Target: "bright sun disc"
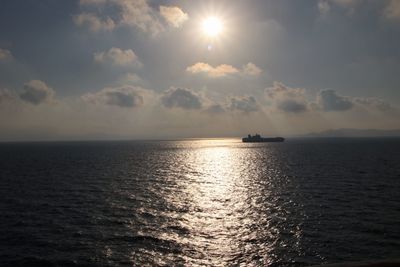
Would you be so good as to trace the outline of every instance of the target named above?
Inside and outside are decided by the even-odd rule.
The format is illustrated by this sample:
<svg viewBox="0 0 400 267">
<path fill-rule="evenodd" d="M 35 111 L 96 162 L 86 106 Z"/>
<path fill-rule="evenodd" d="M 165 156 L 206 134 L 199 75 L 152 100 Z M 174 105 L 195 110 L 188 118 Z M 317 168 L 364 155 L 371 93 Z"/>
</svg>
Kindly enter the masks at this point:
<svg viewBox="0 0 400 267">
<path fill-rule="evenodd" d="M 221 20 L 216 17 L 208 17 L 203 21 L 202 26 L 203 31 L 206 35 L 210 37 L 214 37 L 220 34 L 223 28 L 223 26 Z"/>
</svg>

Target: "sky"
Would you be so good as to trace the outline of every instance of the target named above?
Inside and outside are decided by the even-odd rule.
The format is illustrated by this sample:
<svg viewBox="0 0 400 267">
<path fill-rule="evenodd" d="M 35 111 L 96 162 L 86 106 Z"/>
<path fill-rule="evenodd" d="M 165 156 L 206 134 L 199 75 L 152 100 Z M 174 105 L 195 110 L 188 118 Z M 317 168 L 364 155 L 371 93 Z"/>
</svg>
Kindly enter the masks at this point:
<svg viewBox="0 0 400 267">
<path fill-rule="evenodd" d="M 0 6 L 0 141 L 41 140 L 154 139 L 243 136 L 249 133 L 260 133 L 267 136 L 291 136 L 339 128 L 376 129 L 400 129 L 400 1 L 394 0 L 222 0 L 206 1 L 104 0 L 2 0 Z M 218 22 L 205 26 L 210 19 Z"/>
</svg>

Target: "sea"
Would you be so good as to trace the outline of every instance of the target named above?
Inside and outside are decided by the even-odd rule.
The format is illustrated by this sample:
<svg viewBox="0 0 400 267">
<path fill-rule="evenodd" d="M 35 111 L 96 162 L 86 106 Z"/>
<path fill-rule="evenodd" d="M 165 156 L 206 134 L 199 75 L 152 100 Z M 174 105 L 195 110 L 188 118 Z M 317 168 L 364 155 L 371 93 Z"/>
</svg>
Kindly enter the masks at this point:
<svg viewBox="0 0 400 267">
<path fill-rule="evenodd" d="M 400 258 L 400 138 L 321 138 L 289 139 L 282 143 L 242 143 L 240 139 L 200 139 L 157 141 L 28 142 L 0 143 L 0 266 L 306 266 L 315 264 Z"/>
</svg>

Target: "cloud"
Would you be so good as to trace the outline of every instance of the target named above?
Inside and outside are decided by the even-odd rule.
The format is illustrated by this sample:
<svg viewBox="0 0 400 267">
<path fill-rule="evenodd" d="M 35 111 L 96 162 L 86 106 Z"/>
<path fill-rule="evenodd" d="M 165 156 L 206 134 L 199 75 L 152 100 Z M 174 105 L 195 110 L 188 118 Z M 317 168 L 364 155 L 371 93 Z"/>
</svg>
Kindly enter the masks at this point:
<svg viewBox="0 0 400 267">
<path fill-rule="evenodd" d="M 259 109 L 258 103 L 257 103 L 256 99 L 252 96 L 243 96 L 241 97 L 232 97 L 230 100 L 230 104 L 229 109 L 235 111 L 240 111 L 245 113 L 249 113 L 258 111 Z"/>
<path fill-rule="evenodd" d="M 108 17 L 104 20 L 101 20 L 97 15 L 90 13 L 81 13 L 81 14 L 73 16 L 73 20 L 76 25 L 81 26 L 86 26 L 88 27 L 90 31 L 94 32 L 105 31 L 110 31 L 114 29 L 116 25 L 115 26 L 115 22 L 112 19 Z"/>
<path fill-rule="evenodd" d="M 0 61 L 3 60 L 9 60 L 13 58 L 13 57 L 10 51 L 9 50 L 0 48 Z"/>
<path fill-rule="evenodd" d="M 80 5 L 99 5 L 104 4 L 108 1 L 106 0 L 81 0 L 79 1 Z"/>
<path fill-rule="evenodd" d="M 383 12 L 384 16 L 388 19 L 400 19 L 400 1 L 396 0 L 391 0 L 385 8 Z"/>
<path fill-rule="evenodd" d="M 122 84 L 143 84 L 144 82 L 142 78 L 138 75 L 134 73 L 125 73 L 118 78 L 118 82 L 120 82 Z"/>
<path fill-rule="evenodd" d="M 204 73 L 208 75 L 209 77 L 213 77 L 214 78 L 227 76 L 228 74 L 232 74 L 237 73 L 240 71 L 231 65 L 223 64 L 213 67 L 207 63 L 199 62 L 195 64 L 189 67 L 187 67 L 186 71 L 187 71 L 194 74 L 200 73 Z"/>
<path fill-rule="evenodd" d="M 274 82 L 273 87 L 265 89 L 267 100 L 270 100 L 274 108 L 277 110 L 289 113 L 300 113 L 308 111 L 336 112 L 347 111 L 355 107 L 355 106 L 362 107 L 369 110 L 377 110 L 381 112 L 391 112 L 395 109 L 390 104 L 378 98 L 368 97 L 352 97 L 339 95 L 335 90 L 327 89 L 322 90 L 317 93 L 315 102 L 308 101 L 305 94 L 305 89 L 301 88 L 291 88 L 279 82 Z"/>
<path fill-rule="evenodd" d="M 186 71 L 195 74 L 203 73 L 210 77 L 215 78 L 225 77 L 226 76 L 236 74 L 242 74 L 252 76 L 256 76 L 258 75 L 263 71 L 253 63 L 250 62 L 243 66 L 241 70 L 231 65 L 226 64 L 222 64 L 215 67 L 203 62 L 198 62 L 191 66 L 187 67 Z"/>
<path fill-rule="evenodd" d="M 181 26 L 184 22 L 188 20 L 188 14 L 183 12 L 180 8 L 176 7 L 174 7 L 160 6 L 159 9 L 160 9 L 160 13 L 165 20 L 172 26 L 177 28 Z"/>
<path fill-rule="evenodd" d="M 369 108 L 373 108 L 382 112 L 389 112 L 394 111 L 394 109 L 390 104 L 386 102 L 381 99 L 373 97 L 357 97 L 353 99 L 353 101 L 355 104 L 363 106 Z"/>
<path fill-rule="evenodd" d="M 323 15 L 325 15 L 329 13 L 331 8 L 329 3 L 327 2 L 329 1 L 319 1 L 318 4 L 318 8 L 319 12 Z"/>
<path fill-rule="evenodd" d="M 273 87 L 267 88 L 265 90 L 266 95 L 268 99 L 272 101 L 273 106 L 278 110 L 285 112 L 292 113 L 299 113 L 304 112 L 308 110 L 308 103 L 305 97 L 305 90 L 301 88 L 291 88 L 286 86 L 282 83 L 278 82 L 274 82 Z"/>
<path fill-rule="evenodd" d="M 113 47 L 107 51 L 99 52 L 94 54 L 94 58 L 95 62 L 105 64 L 110 64 L 114 66 L 133 66 L 131 65 L 141 66 L 141 64 L 136 55 L 131 49 L 123 50 L 122 49 Z"/>
<path fill-rule="evenodd" d="M 55 93 L 53 89 L 47 86 L 43 81 L 37 80 L 32 80 L 27 83 L 24 84 L 23 92 L 19 95 L 22 100 L 30 103 L 36 105 L 47 102 L 48 103 L 53 102 Z"/>
<path fill-rule="evenodd" d="M 303 112 L 307 110 L 307 105 L 304 104 L 304 103 L 293 100 L 288 99 L 282 101 L 278 104 L 278 108 L 283 111 L 293 113 L 299 113 Z"/>
<path fill-rule="evenodd" d="M 121 12 L 121 19 L 120 23 L 137 27 L 138 28 L 145 32 L 148 32 L 152 34 L 156 34 L 163 30 L 163 26 L 158 19 L 156 12 L 149 6 L 146 0 L 109 0 L 118 6 Z"/>
<path fill-rule="evenodd" d="M 332 8 L 330 7 L 333 5 L 335 5 L 348 10 L 348 14 L 351 15 L 355 10 L 355 8 L 359 3 L 361 1 L 357 0 L 319 0 L 317 6 L 318 4 L 318 8 L 319 12 L 323 15 L 327 15 L 330 12 Z"/>
<path fill-rule="evenodd" d="M 377 111 L 385 113 L 392 113 L 397 110 L 387 102 L 379 98 L 373 97 L 357 97 L 343 96 L 338 94 L 335 90 L 330 89 L 326 89 L 320 91 L 317 95 L 316 99 L 316 103 L 311 104 L 314 109 L 328 112 L 337 111 L 347 111 L 356 107 L 360 107 L 367 110 L 372 111 Z"/>
<path fill-rule="evenodd" d="M 338 95 L 335 90 L 329 89 L 325 89 L 327 90 L 322 90 L 318 93 L 317 98 L 317 103 L 320 108 L 324 111 L 345 111 L 351 109 L 354 105 L 351 98 L 344 96 Z"/>
<path fill-rule="evenodd" d="M 226 111 L 224 107 L 220 104 L 216 103 L 218 104 L 213 104 L 209 106 L 205 109 L 205 112 L 212 114 L 220 114 L 225 112 Z"/>
<path fill-rule="evenodd" d="M 133 108 L 142 106 L 144 103 L 144 98 L 145 90 L 141 88 L 137 87 L 127 86 L 122 87 L 112 88 L 105 88 L 95 93 L 89 93 L 82 96 L 82 99 L 86 102 L 94 104 L 101 104 L 105 105 L 116 106 L 124 108 Z"/>
<path fill-rule="evenodd" d="M 16 97 L 15 96 L 10 90 L 6 89 L 0 89 L 0 105 L 5 103 L 9 103 L 13 101 L 15 101 Z"/>
<path fill-rule="evenodd" d="M 161 102 L 165 107 L 170 108 L 194 109 L 200 109 L 202 106 L 202 102 L 200 96 L 199 96 L 194 92 L 190 90 L 181 88 L 172 88 L 168 90 L 167 90 L 161 98 Z"/>
<path fill-rule="evenodd" d="M 262 69 L 257 66 L 253 63 L 250 62 L 243 66 L 242 71 L 244 74 L 252 76 L 256 76 L 262 73 Z"/>
<path fill-rule="evenodd" d="M 141 30 L 141 31 L 155 35 L 165 30 L 165 26 L 162 20 L 165 20 L 171 27 L 180 27 L 184 22 L 188 20 L 188 14 L 184 13 L 179 7 L 169 6 L 160 6 L 158 11 L 150 6 L 147 0 L 80 0 L 80 4 L 82 7 L 91 6 L 102 6 L 106 4 L 112 8 L 98 8 L 96 14 L 84 13 L 73 17 L 76 24 L 80 26 L 86 23 L 92 31 L 108 30 L 112 30 L 117 27 L 125 25 L 132 26 Z M 109 14 L 113 19 L 108 16 L 105 20 L 100 20 L 99 15 L 105 16 L 111 10 L 115 10 L 118 14 Z"/>
</svg>

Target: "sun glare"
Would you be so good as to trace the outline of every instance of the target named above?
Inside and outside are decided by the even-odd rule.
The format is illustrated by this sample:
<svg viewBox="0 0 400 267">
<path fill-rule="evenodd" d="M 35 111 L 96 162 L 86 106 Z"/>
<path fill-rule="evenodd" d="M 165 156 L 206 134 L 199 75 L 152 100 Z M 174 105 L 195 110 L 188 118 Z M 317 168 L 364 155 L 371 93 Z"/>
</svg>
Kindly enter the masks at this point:
<svg viewBox="0 0 400 267">
<path fill-rule="evenodd" d="M 202 25 L 202 29 L 205 35 L 209 37 L 215 37 L 219 35 L 222 31 L 223 30 L 223 26 L 222 22 L 219 18 L 212 16 L 214 17 L 209 17 L 203 20 Z"/>
</svg>

